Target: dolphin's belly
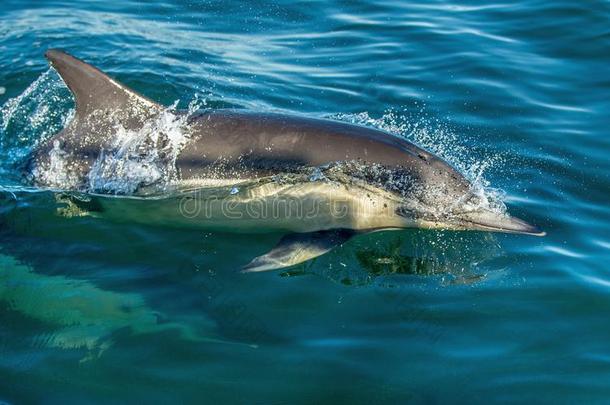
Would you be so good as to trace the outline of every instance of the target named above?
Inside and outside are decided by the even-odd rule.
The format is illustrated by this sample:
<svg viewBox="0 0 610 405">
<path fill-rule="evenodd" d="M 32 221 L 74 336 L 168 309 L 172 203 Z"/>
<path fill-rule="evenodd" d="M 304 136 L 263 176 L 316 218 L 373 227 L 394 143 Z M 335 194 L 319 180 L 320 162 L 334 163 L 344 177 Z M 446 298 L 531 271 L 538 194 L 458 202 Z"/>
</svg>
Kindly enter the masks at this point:
<svg viewBox="0 0 610 405">
<path fill-rule="evenodd" d="M 153 225 L 174 226 L 245 233 L 266 232 L 310 232 L 329 229 L 345 228 L 354 230 L 413 226 L 408 220 L 395 214 L 398 201 L 392 194 L 377 188 L 365 185 L 349 185 L 328 181 L 317 181 L 293 184 L 280 184 L 272 182 L 227 188 L 201 188 L 162 198 L 141 198 L 97 196 L 96 200 L 101 216 L 114 221 L 132 221 Z"/>
</svg>

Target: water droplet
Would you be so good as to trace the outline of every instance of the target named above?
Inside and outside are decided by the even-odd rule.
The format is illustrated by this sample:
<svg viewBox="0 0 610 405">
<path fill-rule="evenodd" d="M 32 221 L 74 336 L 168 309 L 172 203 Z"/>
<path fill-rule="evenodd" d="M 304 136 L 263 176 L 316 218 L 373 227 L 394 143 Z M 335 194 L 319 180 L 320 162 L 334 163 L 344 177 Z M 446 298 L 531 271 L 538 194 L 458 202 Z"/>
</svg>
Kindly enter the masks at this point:
<svg viewBox="0 0 610 405">
<path fill-rule="evenodd" d="M 325 176 L 320 169 L 321 168 L 315 168 L 311 175 L 309 177 L 309 181 L 313 182 L 322 180 L 326 180 L 326 178 Z"/>
</svg>

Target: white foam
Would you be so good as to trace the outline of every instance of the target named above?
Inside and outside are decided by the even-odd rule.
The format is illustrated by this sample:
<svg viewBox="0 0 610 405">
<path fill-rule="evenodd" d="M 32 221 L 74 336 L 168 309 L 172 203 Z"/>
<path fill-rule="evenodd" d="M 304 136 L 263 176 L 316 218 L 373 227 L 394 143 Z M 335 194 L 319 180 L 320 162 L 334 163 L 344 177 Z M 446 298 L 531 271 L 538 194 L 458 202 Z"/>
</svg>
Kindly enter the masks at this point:
<svg viewBox="0 0 610 405">
<path fill-rule="evenodd" d="M 68 161 L 66 158 L 67 152 L 61 149 L 59 141 L 55 141 L 53 144 L 53 148 L 49 153 L 49 164 L 43 169 L 37 167 L 34 170 L 33 176 L 37 178 L 49 187 L 56 188 L 68 189 L 77 187 L 79 179 L 73 173 L 69 167 Z"/>
<path fill-rule="evenodd" d="M 174 105 L 146 123 L 141 129 L 136 131 L 117 126 L 115 138 L 112 150 L 102 152 L 93 165 L 88 175 L 90 191 L 117 194 L 132 194 L 144 186 L 153 186 L 156 191 L 164 191 L 176 178 L 175 160 L 189 138 L 189 133 L 186 123 L 189 114 L 178 114 L 174 112 Z"/>
</svg>

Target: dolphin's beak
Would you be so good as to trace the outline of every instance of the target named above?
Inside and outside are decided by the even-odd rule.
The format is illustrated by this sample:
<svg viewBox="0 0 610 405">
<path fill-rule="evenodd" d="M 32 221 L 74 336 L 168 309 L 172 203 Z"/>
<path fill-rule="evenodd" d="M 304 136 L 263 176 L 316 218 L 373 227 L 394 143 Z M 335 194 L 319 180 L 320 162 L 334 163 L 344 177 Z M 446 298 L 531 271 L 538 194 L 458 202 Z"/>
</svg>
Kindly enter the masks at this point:
<svg viewBox="0 0 610 405">
<path fill-rule="evenodd" d="M 466 229 L 479 230 L 497 232 L 523 234 L 538 236 L 545 236 L 547 233 L 534 226 L 520 219 L 511 216 L 507 214 L 499 214 L 491 211 L 483 210 L 481 211 L 475 211 L 462 216 L 460 219 Z"/>
</svg>

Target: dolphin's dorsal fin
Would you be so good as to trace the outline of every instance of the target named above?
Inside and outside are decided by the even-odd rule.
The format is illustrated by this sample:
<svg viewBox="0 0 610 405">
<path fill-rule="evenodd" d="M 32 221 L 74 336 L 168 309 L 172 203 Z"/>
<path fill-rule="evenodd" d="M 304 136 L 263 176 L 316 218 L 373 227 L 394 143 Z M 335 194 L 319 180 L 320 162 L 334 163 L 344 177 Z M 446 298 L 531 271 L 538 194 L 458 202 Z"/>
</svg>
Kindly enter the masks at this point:
<svg viewBox="0 0 610 405">
<path fill-rule="evenodd" d="M 63 51 L 55 49 L 50 49 L 44 54 L 52 66 L 59 74 L 75 97 L 77 116 L 84 117 L 98 110 L 104 111 L 133 110 L 133 113 L 144 112 L 157 112 L 163 107 L 117 82 L 98 69 L 74 57 Z"/>
<path fill-rule="evenodd" d="M 164 107 L 148 99 L 114 80 L 98 69 L 60 50 L 51 49 L 44 54 L 73 94 L 76 102 L 76 112 L 73 118 L 60 133 L 41 146 L 42 153 L 48 153 L 55 146 L 56 140 L 61 148 L 73 154 L 79 153 L 82 159 L 94 160 L 101 150 L 111 148 L 118 130 L 123 129 L 137 132 L 151 119 L 163 111 Z"/>
</svg>

